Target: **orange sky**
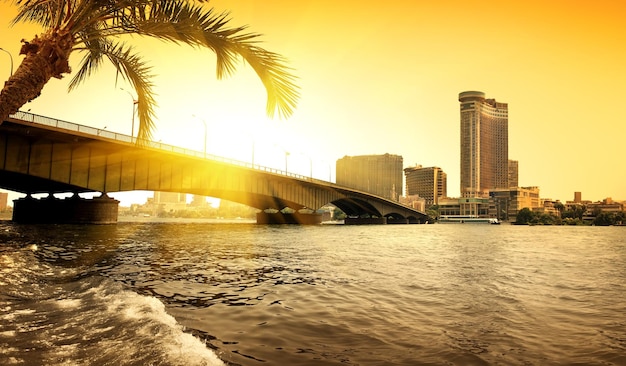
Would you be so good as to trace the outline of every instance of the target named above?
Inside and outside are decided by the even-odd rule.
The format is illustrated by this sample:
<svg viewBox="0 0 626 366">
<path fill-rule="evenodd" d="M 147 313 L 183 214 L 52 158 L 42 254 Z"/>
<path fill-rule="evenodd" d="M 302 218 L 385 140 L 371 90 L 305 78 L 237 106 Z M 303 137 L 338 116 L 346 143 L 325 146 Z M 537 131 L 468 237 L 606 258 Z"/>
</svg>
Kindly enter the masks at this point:
<svg viewBox="0 0 626 366">
<path fill-rule="evenodd" d="M 155 139 L 202 150 L 205 121 L 208 134 L 208 151 L 250 162 L 254 142 L 256 163 L 284 169 L 285 151 L 289 151 L 288 170 L 302 174 L 327 179 L 336 159 L 349 155 L 392 153 L 404 156 L 405 165 L 440 166 L 448 175 L 448 191 L 451 196 L 459 195 L 459 124 L 458 93 L 467 90 L 484 91 L 487 96 L 509 104 L 509 157 L 519 161 L 520 186 L 540 186 L 542 198 L 572 200 L 574 191 L 581 191 L 585 200 L 626 199 L 626 168 L 623 143 L 626 132 L 626 26 L 626 2 L 620 0 L 568 1 L 421 1 L 389 0 L 382 2 L 311 0 L 290 1 L 282 0 L 217 0 L 209 3 L 220 10 L 231 10 L 233 25 L 249 24 L 251 31 L 263 33 L 263 47 L 286 56 L 299 78 L 302 97 L 294 116 L 286 121 L 265 118 L 265 91 L 249 67 L 244 64 L 232 78 L 216 82 L 213 57 L 210 52 L 134 38 L 137 49 L 154 67 L 159 106 Z M 70 77 L 50 82 L 40 97 L 22 108 L 30 112 L 130 134 L 132 98 L 117 85 L 111 69 L 105 69 L 73 93 L 65 93 Z M 17 67 L 20 38 L 33 38 L 34 29 L 7 26 L 14 12 L 5 2 L 0 3 L 0 47 L 11 51 Z M 9 76 L 8 55 L 0 52 L 0 80 Z"/>
</svg>

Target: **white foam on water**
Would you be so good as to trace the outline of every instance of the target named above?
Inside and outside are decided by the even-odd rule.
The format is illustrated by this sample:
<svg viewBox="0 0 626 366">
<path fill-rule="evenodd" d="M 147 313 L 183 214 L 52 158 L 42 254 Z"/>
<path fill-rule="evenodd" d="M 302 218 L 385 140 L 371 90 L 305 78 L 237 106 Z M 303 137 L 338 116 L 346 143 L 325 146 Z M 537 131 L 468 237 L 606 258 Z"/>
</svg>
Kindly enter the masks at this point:
<svg viewBox="0 0 626 366">
<path fill-rule="evenodd" d="M 7 354 L 9 353 L 18 351 L 18 349 L 14 347 L 0 347 L 0 354 Z"/>
<path fill-rule="evenodd" d="M 2 331 L 4 332 L 0 332 L 0 337 L 12 338 L 13 337 L 17 334 L 16 333 L 15 331 Z"/>
<path fill-rule="evenodd" d="M 215 352 L 206 346 L 203 341 L 184 331 L 183 327 L 167 312 L 164 304 L 155 297 L 140 295 L 126 289 L 120 284 L 98 276 L 79 277 L 81 268 L 69 269 L 42 262 L 34 257 L 34 247 L 0 255 L 0 330 L 0 364 L 39 364 L 72 365 L 106 364 L 119 365 L 144 365 L 149 364 L 191 366 L 195 365 L 220 366 L 224 365 Z"/>
<path fill-rule="evenodd" d="M 81 304 L 81 300 L 79 299 L 63 299 L 59 300 L 55 301 L 56 306 L 62 309 L 71 309 L 79 307 Z"/>
<path fill-rule="evenodd" d="M 15 319 L 17 317 L 24 315 L 28 315 L 32 314 L 36 312 L 36 310 L 32 309 L 22 309 L 20 310 L 16 310 L 9 312 L 5 313 L 0 319 L 4 321 L 11 321 Z"/>
<path fill-rule="evenodd" d="M 120 316 L 122 322 L 130 324 L 136 323 L 139 327 L 136 331 L 136 338 L 148 339 L 163 352 L 168 359 L 168 363 L 174 365 L 207 365 L 224 366 L 223 361 L 199 339 L 188 333 L 184 332 L 183 326 L 178 323 L 174 317 L 167 313 L 164 304 L 156 298 L 149 296 L 145 296 L 126 290 L 110 293 L 110 288 L 104 288 L 100 286 L 90 291 L 96 291 L 106 305 L 106 312 L 101 316 L 106 317 Z"/>
<path fill-rule="evenodd" d="M 9 357 L 9 358 L 5 360 L 7 366 L 8 365 L 18 365 L 23 364 L 23 361 L 14 357 Z"/>
<path fill-rule="evenodd" d="M 221 361 L 213 351 L 207 348 L 205 344 L 191 334 L 179 332 L 173 343 L 169 345 L 168 355 L 172 360 L 176 360 L 176 364 L 181 365 L 224 365 L 223 361 Z"/>
</svg>

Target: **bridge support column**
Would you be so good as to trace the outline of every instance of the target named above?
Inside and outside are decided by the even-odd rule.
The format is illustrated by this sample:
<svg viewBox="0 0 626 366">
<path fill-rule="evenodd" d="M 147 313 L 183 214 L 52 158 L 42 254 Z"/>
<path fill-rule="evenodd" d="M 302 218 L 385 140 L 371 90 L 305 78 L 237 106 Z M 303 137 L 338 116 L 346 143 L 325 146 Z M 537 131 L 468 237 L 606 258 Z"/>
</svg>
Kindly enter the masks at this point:
<svg viewBox="0 0 626 366">
<path fill-rule="evenodd" d="M 18 223 L 39 224 L 55 223 L 66 224 L 113 224 L 117 222 L 118 210 L 119 201 L 109 197 L 105 193 L 101 197 L 90 199 L 84 199 L 75 194 L 72 198 L 60 199 L 56 198 L 51 195 L 47 198 L 39 199 L 34 199 L 30 195 L 25 198 L 14 200 L 13 221 Z"/>
<path fill-rule="evenodd" d="M 310 225 L 314 225 L 322 223 L 322 215 L 314 213 L 309 214 L 296 212 L 292 213 L 285 213 L 279 212 L 273 213 L 261 212 L 257 212 L 257 224 L 287 224 Z"/>
</svg>

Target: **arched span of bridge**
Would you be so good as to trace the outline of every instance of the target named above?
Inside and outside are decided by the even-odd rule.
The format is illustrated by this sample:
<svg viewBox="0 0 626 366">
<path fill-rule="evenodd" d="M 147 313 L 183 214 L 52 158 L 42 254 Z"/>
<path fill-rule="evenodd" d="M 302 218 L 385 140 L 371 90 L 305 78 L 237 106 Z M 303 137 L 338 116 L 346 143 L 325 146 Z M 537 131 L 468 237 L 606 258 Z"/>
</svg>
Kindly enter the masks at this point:
<svg viewBox="0 0 626 366">
<path fill-rule="evenodd" d="M 262 210 L 269 209 L 281 210 L 287 207 L 296 210 L 306 208 L 315 210 L 331 202 L 350 216 L 404 218 L 419 222 L 425 221 L 427 215 L 389 200 L 327 182 L 217 157 L 164 144 L 149 142 L 140 146 L 129 136 L 21 112 L 0 124 L 0 187 L 23 193 L 96 192 L 116 192 L 142 190 L 186 193 L 220 198 L 248 205 Z"/>
</svg>

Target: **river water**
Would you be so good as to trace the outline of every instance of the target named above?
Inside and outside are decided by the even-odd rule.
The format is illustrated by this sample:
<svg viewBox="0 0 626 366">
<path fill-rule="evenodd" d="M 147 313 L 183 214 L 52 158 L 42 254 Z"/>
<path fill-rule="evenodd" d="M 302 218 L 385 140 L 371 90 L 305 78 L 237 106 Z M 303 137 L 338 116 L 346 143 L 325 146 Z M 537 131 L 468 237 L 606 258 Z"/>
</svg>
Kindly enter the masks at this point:
<svg viewBox="0 0 626 366">
<path fill-rule="evenodd" d="M 555 227 L 498 225 L 264 226 L 243 223 L 183 222 L 122 222 L 111 226 L 19 225 L 0 220 L 0 365 L 453 365 L 626 365 L 626 227 Z"/>
</svg>

